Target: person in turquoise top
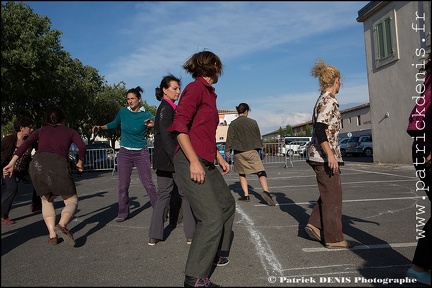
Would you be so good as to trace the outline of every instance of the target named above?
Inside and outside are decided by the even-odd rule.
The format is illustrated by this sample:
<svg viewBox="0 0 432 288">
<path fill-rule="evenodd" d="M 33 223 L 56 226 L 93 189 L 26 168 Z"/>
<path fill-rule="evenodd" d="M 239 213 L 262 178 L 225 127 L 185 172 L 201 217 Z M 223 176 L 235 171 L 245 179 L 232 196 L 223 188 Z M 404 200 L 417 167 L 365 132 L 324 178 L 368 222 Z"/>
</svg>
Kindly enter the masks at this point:
<svg viewBox="0 0 432 288">
<path fill-rule="evenodd" d="M 142 101 L 141 96 L 142 88 L 139 86 L 128 90 L 126 94 L 129 107 L 122 107 L 117 114 L 114 120 L 104 125 L 97 125 L 92 128 L 93 132 L 102 129 L 116 129 L 120 124 L 121 132 L 120 148 L 117 160 L 118 176 L 118 197 L 119 206 L 117 222 L 124 222 L 130 215 L 129 189 L 132 170 L 135 165 L 141 182 L 146 190 L 153 208 L 157 199 L 157 194 L 155 186 L 152 179 L 149 150 L 147 146 L 146 133 L 147 127 L 154 127 L 154 116 L 141 105 Z"/>
</svg>

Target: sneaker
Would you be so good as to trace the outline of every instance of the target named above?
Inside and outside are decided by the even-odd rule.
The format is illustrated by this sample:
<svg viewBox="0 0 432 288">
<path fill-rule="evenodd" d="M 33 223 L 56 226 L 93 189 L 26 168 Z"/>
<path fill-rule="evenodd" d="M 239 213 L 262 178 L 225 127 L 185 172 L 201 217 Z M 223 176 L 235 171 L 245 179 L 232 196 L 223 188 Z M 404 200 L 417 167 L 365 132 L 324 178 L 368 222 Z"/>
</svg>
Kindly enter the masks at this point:
<svg viewBox="0 0 432 288">
<path fill-rule="evenodd" d="M 153 238 L 149 238 L 148 244 L 149 246 L 153 246 L 157 244 L 159 241 L 158 239 Z"/>
<path fill-rule="evenodd" d="M 416 271 L 411 267 L 410 267 L 407 272 L 406 276 L 409 278 L 417 280 L 417 282 L 425 284 L 430 286 L 431 284 L 431 271 L 420 272 Z"/>
<path fill-rule="evenodd" d="M 229 261 L 230 262 L 229 258 L 226 257 L 216 256 L 213 262 L 213 265 L 218 267 L 222 267 L 228 265 Z"/>
<path fill-rule="evenodd" d="M 190 245 L 192 244 L 192 238 L 187 238 L 187 244 Z"/>
<path fill-rule="evenodd" d="M 58 243 L 58 238 L 56 237 L 52 237 L 54 238 L 49 238 L 48 241 L 49 244 L 52 245 L 57 245 Z"/>
<path fill-rule="evenodd" d="M 62 226 L 59 224 L 57 224 L 54 228 L 55 233 L 56 231 L 57 236 L 63 238 L 64 241 L 68 244 L 72 246 L 76 245 L 75 244 L 75 241 L 72 234 L 70 232 L 67 228 Z"/>
<path fill-rule="evenodd" d="M 2 217 L 1 220 L 1 224 L 4 225 L 11 225 L 16 223 L 15 221 L 11 220 L 10 219 L 6 217 Z"/>
<path fill-rule="evenodd" d="M 117 222 L 123 222 L 128 218 L 126 217 L 118 217 L 114 220 Z"/>
<path fill-rule="evenodd" d="M 221 287 L 221 286 L 211 282 L 209 278 L 196 278 L 189 276 L 186 275 L 185 278 L 184 283 L 184 287 Z"/>
<path fill-rule="evenodd" d="M 37 212 L 42 210 L 42 204 L 32 204 L 30 208 L 30 211 L 33 212 Z"/>
<path fill-rule="evenodd" d="M 250 202 L 250 197 L 248 196 L 243 196 L 239 198 L 238 197 L 238 201 Z"/>
<path fill-rule="evenodd" d="M 275 206 L 275 203 L 272 197 L 269 192 L 265 191 L 263 191 L 263 195 L 262 195 L 264 199 L 270 207 L 271 206 Z"/>
</svg>

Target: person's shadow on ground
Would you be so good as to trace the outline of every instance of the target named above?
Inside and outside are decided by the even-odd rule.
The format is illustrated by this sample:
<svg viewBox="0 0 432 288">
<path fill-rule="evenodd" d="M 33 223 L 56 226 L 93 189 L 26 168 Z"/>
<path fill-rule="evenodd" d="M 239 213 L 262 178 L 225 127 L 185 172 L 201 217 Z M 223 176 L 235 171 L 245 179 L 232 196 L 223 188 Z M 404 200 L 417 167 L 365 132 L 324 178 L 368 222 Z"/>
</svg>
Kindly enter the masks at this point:
<svg viewBox="0 0 432 288">
<path fill-rule="evenodd" d="M 386 275 L 385 278 L 402 279 L 404 278 L 411 261 L 397 251 L 393 249 L 389 243 L 363 230 L 356 227 L 356 223 L 368 223 L 379 226 L 380 222 L 371 221 L 355 217 L 351 217 L 343 214 L 342 216 L 343 234 L 351 237 L 356 242 L 354 247 L 348 250 L 356 254 L 364 260 L 363 268 L 359 268 L 359 272 L 366 280 L 376 276 L 375 267 L 389 266 L 382 273 Z M 276 201 L 279 205 L 280 210 L 286 213 L 295 219 L 299 223 L 297 236 L 307 239 L 311 239 L 304 229 L 307 224 L 310 215 L 306 212 L 308 210 L 288 197 L 283 193 L 271 193 L 276 196 Z M 317 201 L 309 201 L 309 204 L 305 203 L 308 207 L 312 209 Z M 323 245 L 318 242 L 317 245 Z M 388 259 L 392 259 L 390 263 Z M 370 247 L 371 244 L 375 247 Z"/>
</svg>

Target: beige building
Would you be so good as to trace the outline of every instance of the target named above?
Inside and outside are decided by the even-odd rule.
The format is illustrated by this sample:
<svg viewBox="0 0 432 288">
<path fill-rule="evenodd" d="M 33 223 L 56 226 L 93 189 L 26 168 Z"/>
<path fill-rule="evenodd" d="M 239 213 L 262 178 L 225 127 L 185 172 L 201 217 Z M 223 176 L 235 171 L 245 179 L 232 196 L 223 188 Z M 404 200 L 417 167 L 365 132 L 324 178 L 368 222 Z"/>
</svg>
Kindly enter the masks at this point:
<svg viewBox="0 0 432 288">
<path fill-rule="evenodd" d="M 238 117 L 238 115 L 237 111 L 233 110 L 218 110 L 219 118 L 219 126 L 217 127 L 216 136 L 216 142 L 226 142 L 227 133 L 228 127 L 231 122 Z"/>
<path fill-rule="evenodd" d="M 340 134 L 340 138 L 348 137 L 347 134 L 350 133 L 354 136 L 361 135 L 371 134 L 371 128 L 370 107 L 369 102 L 361 105 L 350 108 L 340 111 L 342 119 L 342 128 Z M 312 121 L 307 121 L 309 122 L 302 123 L 298 125 L 292 126 L 293 132 L 293 136 L 299 136 L 303 135 L 307 136 L 306 129 L 307 126 L 312 126 Z M 262 140 L 273 139 L 277 139 L 278 135 L 278 130 L 262 135 Z"/>
<path fill-rule="evenodd" d="M 412 140 L 406 132 L 409 114 L 415 103 L 414 97 L 420 95 L 416 90 L 417 84 L 421 83 L 422 77 L 418 73 L 426 54 L 431 51 L 430 17 L 431 13 L 431 1 L 371 1 L 359 11 L 357 21 L 363 23 L 366 56 L 371 119 L 374 150 L 374 163 L 383 163 L 412 164 L 411 155 L 411 148 Z"/>
</svg>

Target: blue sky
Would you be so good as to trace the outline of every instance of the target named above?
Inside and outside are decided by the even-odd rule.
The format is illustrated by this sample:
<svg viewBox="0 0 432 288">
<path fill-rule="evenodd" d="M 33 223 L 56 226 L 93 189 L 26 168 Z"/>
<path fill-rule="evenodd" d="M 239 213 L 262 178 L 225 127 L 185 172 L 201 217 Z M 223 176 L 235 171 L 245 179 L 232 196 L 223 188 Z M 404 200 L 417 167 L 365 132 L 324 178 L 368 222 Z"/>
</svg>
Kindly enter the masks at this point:
<svg viewBox="0 0 432 288">
<path fill-rule="evenodd" d="M 356 21 L 358 11 L 370 1 L 347 1 L 343 2 L 321 1 L 252 2 L 248 1 L 230 2 L 206 1 L 202 2 L 152 1 L 68 1 L 64 2 L 24 1 L 34 12 L 51 20 L 51 29 L 62 30 L 61 43 L 65 50 L 84 64 L 96 68 L 110 85 L 124 81 L 128 89 L 140 85 L 145 91 L 143 97 L 149 105 L 159 106 L 153 92 L 164 75 L 171 73 L 182 78 L 182 88 L 193 80 L 181 67 L 185 60 L 194 53 L 206 49 L 218 54 L 224 65 L 224 74 L 214 86 L 218 95 L 218 109 L 234 110 L 240 102 L 248 103 L 251 109 L 249 116 L 257 121 L 263 135 L 288 125 L 297 125 L 311 120 L 311 112 L 318 96 L 318 80 L 309 75 L 316 58 L 321 58 L 326 62 L 339 68 L 342 74 L 342 88 L 337 96 L 342 110 L 369 102 L 363 28 L 363 24 Z"/>
</svg>

